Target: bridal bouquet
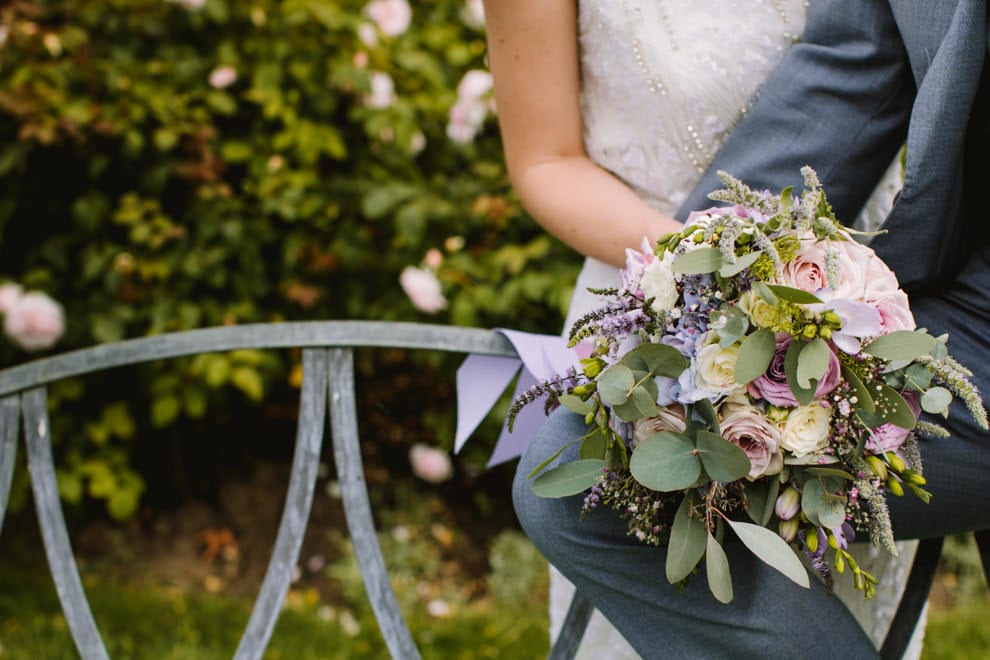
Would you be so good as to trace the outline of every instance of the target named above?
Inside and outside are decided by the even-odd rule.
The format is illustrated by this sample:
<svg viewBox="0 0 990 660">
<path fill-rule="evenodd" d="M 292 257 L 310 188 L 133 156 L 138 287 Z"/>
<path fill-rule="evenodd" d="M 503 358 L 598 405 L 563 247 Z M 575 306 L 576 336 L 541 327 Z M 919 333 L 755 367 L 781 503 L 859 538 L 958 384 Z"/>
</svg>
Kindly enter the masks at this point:
<svg viewBox="0 0 990 660">
<path fill-rule="evenodd" d="M 856 587 L 872 597 L 877 580 L 859 567 L 846 548 L 857 530 L 866 531 L 873 542 L 896 554 L 886 498 L 911 493 L 928 502 L 917 437 L 949 435 L 940 425 L 919 421 L 920 411 L 946 416 L 953 397 L 960 397 L 981 425 L 987 427 L 986 412 L 965 368 L 948 355 L 945 339 L 918 329 L 893 272 L 836 220 L 813 170 L 804 168 L 804 194 L 758 192 L 722 173 L 725 188 L 710 197 L 732 205 L 693 213 L 683 229 L 638 252 L 629 250 L 619 289 L 595 291 L 606 299 L 603 307 L 579 319 L 571 330 L 570 343 L 593 342 L 593 351 L 577 369 L 544 382 L 517 399 L 509 418 L 540 395 L 583 416 L 591 429 L 580 439 L 580 459 L 545 470 L 561 453 L 550 457 L 532 473 L 535 494 L 557 498 L 587 491 L 583 511 L 605 504 L 628 519 L 630 534 L 649 544 L 667 543 L 666 577 L 672 584 L 686 580 L 704 559 L 710 591 L 723 603 L 732 600 L 730 570 L 722 545 L 727 527 L 756 556 L 806 588 L 809 576 L 794 550 L 805 553 L 815 570 L 830 584 L 833 573 L 850 573 Z"/>
</svg>

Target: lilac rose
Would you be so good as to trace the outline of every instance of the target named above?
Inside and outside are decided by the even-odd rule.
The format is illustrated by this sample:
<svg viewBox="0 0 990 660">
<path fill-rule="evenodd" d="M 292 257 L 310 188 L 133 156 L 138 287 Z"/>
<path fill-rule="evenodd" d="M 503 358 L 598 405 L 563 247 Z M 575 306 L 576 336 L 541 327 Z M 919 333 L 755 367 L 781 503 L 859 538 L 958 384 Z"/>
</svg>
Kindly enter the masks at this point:
<svg viewBox="0 0 990 660">
<path fill-rule="evenodd" d="M 747 402 L 744 394 L 728 399 L 720 408 L 721 421 L 720 428 L 722 436 L 742 449 L 750 460 L 751 468 L 747 476 L 750 480 L 760 477 L 779 473 L 783 466 L 783 458 L 780 448 L 780 432 L 776 425 L 769 421 L 761 411 Z"/>
<path fill-rule="evenodd" d="M 799 405 L 788 384 L 784 367 L 786 353 L 793 339 L 789 333 L 777 333 L 776 338 L 776 347 L 775 354 L 766 372 L 747 385 L 747 390 L 753 398 L 763 399 L 776 406 L 783 407 L 794 407 Z M 840 364 L 834 353 L 830 353 L 829 363 L 824 376 L 819 380 L 815 394 L 815 399 L 819 399 L 826 394 L 830 392 L 838 385 L 840 378 Z"/>
</svg>

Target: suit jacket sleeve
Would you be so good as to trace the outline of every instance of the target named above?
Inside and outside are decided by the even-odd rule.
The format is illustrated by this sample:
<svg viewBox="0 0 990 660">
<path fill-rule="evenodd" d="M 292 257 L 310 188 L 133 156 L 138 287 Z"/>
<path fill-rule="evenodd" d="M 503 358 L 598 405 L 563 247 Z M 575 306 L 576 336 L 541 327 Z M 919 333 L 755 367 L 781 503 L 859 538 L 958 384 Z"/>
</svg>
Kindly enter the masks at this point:
<svg viewBox="0 0 990 660">
<path fill-rule="evenodd" d="M 759 90 L 755 103 L 720 150 L 710 168 L 677 214 L 682 219 L 691 211 L 711 206 L 706 194 L 721 187 L 716 172 L 723 169 L 756 188 L 778 190 L 789 185 L 801 188 L 800 168 L 806 164 L 816 168 L 839 218 L 852 222 L 904 141 L 915 88 L 908 59 L 887 2 L 879 0 L 819 0 L 811 3 L 802 40 L 786 53 L 782 62 Z"/>
</svg>

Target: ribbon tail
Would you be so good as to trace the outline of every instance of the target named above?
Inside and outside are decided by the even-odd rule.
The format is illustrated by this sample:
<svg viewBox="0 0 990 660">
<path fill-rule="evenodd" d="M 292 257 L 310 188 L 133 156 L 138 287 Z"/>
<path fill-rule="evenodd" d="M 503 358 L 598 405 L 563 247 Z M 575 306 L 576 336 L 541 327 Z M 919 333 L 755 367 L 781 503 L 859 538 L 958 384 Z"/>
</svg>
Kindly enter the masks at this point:
<svg viewBox="0 0 990 660">
<path fill-rule="evenodd" d="M 495 404 L 520 367 L 521 361 L 517 358 L 471 354 L 467 357 L 458 369 L 456 377 L 457 397 L 457 425 L 455 438 L 454 453 L 459 452 L 471 435 Z"/>
</svg>

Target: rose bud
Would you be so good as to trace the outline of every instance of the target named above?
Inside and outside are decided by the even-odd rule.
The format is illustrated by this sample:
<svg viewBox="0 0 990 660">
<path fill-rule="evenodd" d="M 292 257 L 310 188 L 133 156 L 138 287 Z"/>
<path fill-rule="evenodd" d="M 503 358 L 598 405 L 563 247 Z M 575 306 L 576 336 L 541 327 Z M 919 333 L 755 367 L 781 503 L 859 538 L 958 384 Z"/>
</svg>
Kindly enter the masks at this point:
<svg viewBox="0 0 990 660">
<path fill-rule="evenodd" d="M 783 539 L 788 542 L 792 541 L 796 536 L 799 526 L 798 520 L 792 518 L 789 520 L 783 520 L 780 522 L 778 534 Z"/>
<path fill-rule="evenodd" d="M 792 487 L 788 487 L 777 499 L 775 505 L 775 514 L 783 521 L 791 520 L 800 510 L 800 494 Z"/>
</svg>

